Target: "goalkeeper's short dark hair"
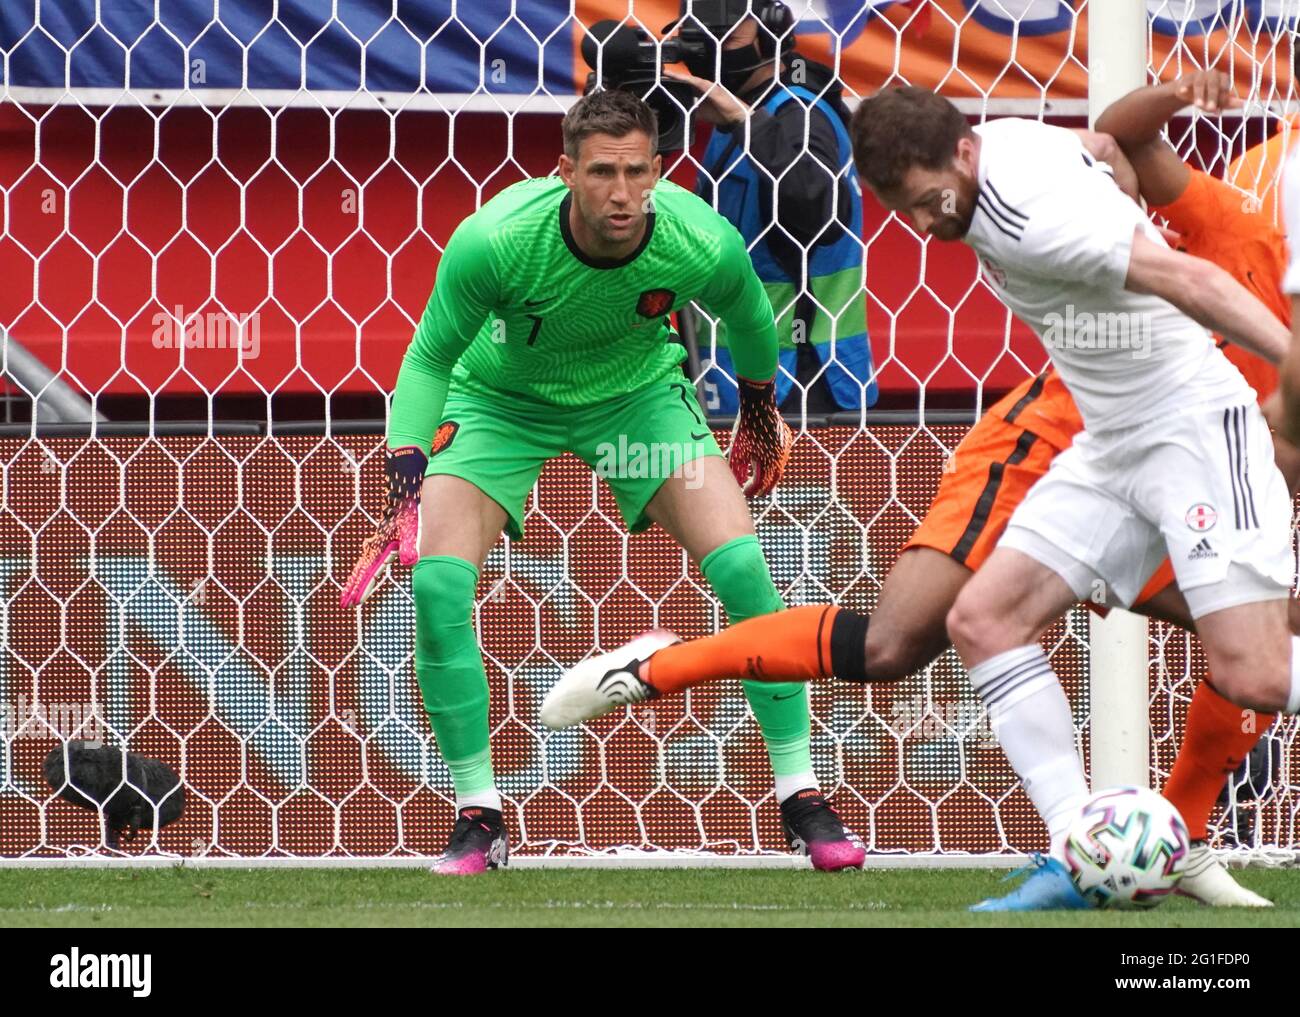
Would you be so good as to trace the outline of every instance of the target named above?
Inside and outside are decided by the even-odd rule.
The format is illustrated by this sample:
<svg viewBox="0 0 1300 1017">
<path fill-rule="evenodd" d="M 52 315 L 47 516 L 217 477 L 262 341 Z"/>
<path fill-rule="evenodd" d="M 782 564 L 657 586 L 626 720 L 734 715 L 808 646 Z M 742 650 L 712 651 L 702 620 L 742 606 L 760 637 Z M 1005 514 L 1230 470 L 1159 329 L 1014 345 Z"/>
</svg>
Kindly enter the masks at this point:
<svg viewBox="0 0 1300 1017">
<path fill-rule="evenodd" d="M 564 153 L 571 159 L 577 160 L 582 140 L 594 134 L 603 134 L 618 138 L 639 130 L 649 136 L 652 152 L 658 149 L 658 128 L 656 115 L 649 105 L 631 91 L 616 88 L 595 91 L 579 99 L 564 117 L 562 125 Z"/>
</svg>

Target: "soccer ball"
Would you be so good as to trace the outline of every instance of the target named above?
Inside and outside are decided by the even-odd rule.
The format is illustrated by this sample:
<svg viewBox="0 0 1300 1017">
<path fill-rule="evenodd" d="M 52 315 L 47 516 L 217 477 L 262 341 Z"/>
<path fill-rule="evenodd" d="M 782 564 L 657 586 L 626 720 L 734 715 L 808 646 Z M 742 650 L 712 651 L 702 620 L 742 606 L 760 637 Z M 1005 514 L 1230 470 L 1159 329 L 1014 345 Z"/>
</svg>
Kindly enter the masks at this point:
<svg viewBox="0 0 1300 1017">
<path fill-rule="evenodd" d="M 1189 831 L 1174 805 L 1153 790 L 1123 785 L 1094 794 L 1082 807 L 1068 831 L 1064 847 L 1065 863 L 1080 894 L 1095 906 L 1121 908 L 1152 908 L 1173 892 L 1183 874 L 1189 850 Z"/>
</svg>

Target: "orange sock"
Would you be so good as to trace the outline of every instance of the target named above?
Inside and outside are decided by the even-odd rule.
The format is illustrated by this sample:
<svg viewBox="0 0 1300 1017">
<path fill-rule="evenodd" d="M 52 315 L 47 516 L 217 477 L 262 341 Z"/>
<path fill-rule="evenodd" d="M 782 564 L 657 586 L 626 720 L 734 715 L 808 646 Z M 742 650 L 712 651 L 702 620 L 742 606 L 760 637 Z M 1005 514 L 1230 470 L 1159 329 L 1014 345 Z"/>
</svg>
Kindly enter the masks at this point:
<svg viewBox="0 0 1300 1017">
<path fill-rule="evenodd" d="M 1185 736 L 1162 794 L 1177 807 L 1187 824 L 1191 838 L 1197 840 L 1206 838 L 1209 817 L 1224 784 L 1227 775 L 1235 771 L 1273 721 L 1275 715 L 1259 713 L 1248 719 L 1244 708 L 1228 701 L 1207 682 L 1202 682 L 1195 691 L 1189 708 Z"/>
<path fill-rule="evenodd" d="M 725 679 L 744 679 L 773 682 L 808 681 L 828 678 L 831 674 L 831 629 L 838 607 L 814 604 L 749 619 L 712 636 L 674 645 L 658 651 L 641 669 L 641 678 L 662 693 L 676 693 L 697 685 Z"/>
</svg>

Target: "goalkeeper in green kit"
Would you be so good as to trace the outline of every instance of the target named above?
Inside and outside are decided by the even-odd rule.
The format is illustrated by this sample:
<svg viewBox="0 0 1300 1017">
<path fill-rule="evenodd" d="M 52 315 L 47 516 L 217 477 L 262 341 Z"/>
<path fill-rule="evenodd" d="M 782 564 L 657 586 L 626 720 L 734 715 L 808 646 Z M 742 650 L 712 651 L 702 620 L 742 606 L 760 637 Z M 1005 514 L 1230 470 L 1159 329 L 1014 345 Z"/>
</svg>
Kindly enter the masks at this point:
<svg viewBox="0 0 1300 1017">
<path fill-rule="evenodd" d="M 564 118 L 560 176 L 523 181 L 507 188 L 457 227 L 438 266 L 436 285 L 399 372 L 388 431 L 388 506 L 342 593 L 342 606 L 359 605 L 392 552 L 413 566 L 412 583 L 416 612 L 416 673 L 426 711 L 455 785 L 457 822 L 435 873 L 472 874 L 506 864 L 509 847 L 489 749 L 487 680 L 472 620 L 479 569 L 502 531 L 522 539 L 524 503 L 546 461 L 570 450 L 599 472 L 610 487 L 630 532 L 660 524 L 695 559 L 732 623 L 784 608 L 769 574 L 740 485 L 754 470 L 747 494 L 767 494 L 780 478 L 793 439 L 773 400 L 777 347 L 773 312 L 738 232 L 698 197 L 660 178 L 655 115 L 640 99 L 625 91 L 601 91 L 581 99 Z M 823 870 L 862 865 L 866 851 L 822 797 L 811 764 L 807 687 L 746 682 L 743 686 L 767 744 L 787 839 Z M 742 397 L 729 469 L 680 367 L 685 355 L 667 315 L 696 299 L 727 323 Z M 610 449 L 654 450 L 658 470 L 626 469 L 610 465 Z M 672 639 L 664 633 L 645 636 L 647 655 Z"/>
</svg>

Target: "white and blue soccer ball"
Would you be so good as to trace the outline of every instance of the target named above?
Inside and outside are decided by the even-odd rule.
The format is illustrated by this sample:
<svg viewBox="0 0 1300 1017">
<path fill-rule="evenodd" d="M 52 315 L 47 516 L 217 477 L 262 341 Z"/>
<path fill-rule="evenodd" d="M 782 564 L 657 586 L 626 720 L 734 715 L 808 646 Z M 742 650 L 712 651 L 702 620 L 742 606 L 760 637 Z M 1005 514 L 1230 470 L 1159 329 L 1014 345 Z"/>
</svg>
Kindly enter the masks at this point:
<svg viewBox="0 0 1300 1017">
<path fill-rule="evenodd" d="M 1065 863 L 1078 891 L 1094 906 L 1113 908 L 1152 908 L 1174 892 L 1185 870 L 1190 847 L 1187 826 L 1175 807 L 1159 793 L 1143 788 L 1122 785 L 1096 793 L 1081 807 L 1068 832 L 1064 847 Z"/>
</svg>

